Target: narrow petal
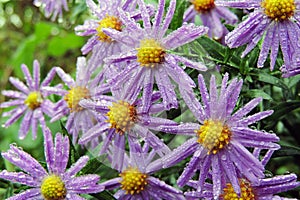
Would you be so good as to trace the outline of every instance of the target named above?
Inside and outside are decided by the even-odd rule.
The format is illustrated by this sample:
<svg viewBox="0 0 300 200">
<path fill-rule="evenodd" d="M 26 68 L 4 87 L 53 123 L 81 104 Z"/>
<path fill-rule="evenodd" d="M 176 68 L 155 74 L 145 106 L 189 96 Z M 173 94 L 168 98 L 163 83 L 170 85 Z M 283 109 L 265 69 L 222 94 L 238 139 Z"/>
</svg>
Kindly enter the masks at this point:
<svg viewBox="0 0 300 200">
<path fill-rule="evenodd" d="M 174 49 L 178 47 L 188 43 L 203 35 L 207 33 L 208 29 L 207 27 L 199 26 L 197 26 L 193 24 L 185 24 L 173 32 L 163 39 L 162 44 L 166 49 Z"/>
</svg>

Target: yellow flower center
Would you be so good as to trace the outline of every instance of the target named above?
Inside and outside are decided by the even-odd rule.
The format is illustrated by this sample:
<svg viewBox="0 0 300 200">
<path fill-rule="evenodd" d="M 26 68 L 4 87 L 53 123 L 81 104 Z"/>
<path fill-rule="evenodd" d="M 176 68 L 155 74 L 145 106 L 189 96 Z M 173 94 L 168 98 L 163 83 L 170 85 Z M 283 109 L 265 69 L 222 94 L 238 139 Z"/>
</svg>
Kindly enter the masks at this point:
<svg viewBox="0 0 300 200">
<path fill-rule="evenodd" d="M 122 172 L 120 175 L 122 178 L 121 184 L 121 188 L 126 191 L 126 194 L 132 194 L 130 195 L 138 194 L 145 189 L 145 188 L 147 184 L 147 175 L 142 173 L 136 168 L 129 167 L 129 168 Z"/>
<path fill-rule="evenodd" d="M 192 3 L 194 5 L 194 9 L 199 12 L 202 13 L 207 12 L 214 8 L 215 7 L 214 0 L 193 0 Z"/>
<path fill-rule="evenodd" d="M 65 199 L 67 192 L 65 185 L 59 176 L 55 175 L 50 175 L 44 179 L 41 185 L 41 193 L 43 196 L 45 200 L 61 200 Z"/>
<path fill-rule="evenodd" d="M 224 148 L 229 142 L 232 134 L 230 130 L 226 124 L 225 126 L 222 122 L 213 120 L 205 120 L 203 125 L 199 128 L 201 129 L 195 131 L 198 136 L 198 142 L 206 148 L 208 149 L 208 154 L 212 153 L 215 154 L 220 150 Z"/>
<path fill-rule="evenodd" d="M 113 102 L 112 105 L 113 106 L 109 106 L 109 110 L 110 110 L 107 114 L 108 118 L 110 118 L 106 121 L 109 122 L 111 124 L 111 128 L 115 128 L 118 133 L 122 135 L 125 132 L 129 130 L 130 130 L 135 123 L 137 119 L 137 113 L 135 107 L 136 106 L 131 105 L 127 102 L 126 102 L 120 100 L 117 102 Z"/>
<path fill-rule="evenodd" d="M 158 42 L 154 39 L 143 39 L 145 40 L 141 40 L 139 49 L 138 47 L 137 50 L 137 60 L 140 64 L 142 66 L 151 67 L 155 67 L 155 65 L 163 62 L 164 60 L 165 55 L 165 51 Z"/>
<path fill-rule="evenodd" d="M 263 1 L 262 1 L 261 5 L 264 10 L 264 13 L 270 18 L 274 20 L 279 21 L 285 20 L 289 18 L 294 15 L 294 10 L 295 12 L 296 6 L 294 0 L 265 0 Z"/>
<path fill-rule="evenodd" d="M 84 87 L 78 86 L 77 86 L 68 91 L 69 92 L 65 95 L 64 100 L 67 102 L 68 106 L 71 110 L 71 112 L 75 111 L 76 112 L 83 110 L 83 108 L 79 105 L 79 101 L 84 98 L 90 98 L 90 94 L 88 89 Z"/>
<path fill-rule="evenodd" d="M 33 110 L 39 107 L 43 100 L 41 95 L 40 92 L 31 92 L 27 97 L 24 102 L 24 104 L 28 106 L 29 108 Z"/>
<path fill-rule="evenodd" d="M 226 186 L 223 190 L 223 194 L 221 194 L 221 198 L 219 199 L 226 200 L 255 200 L 255 196 L 254 191 L 249 182 L 248 182 L 244 179 L 240 179 L 239 182 L 241 190 L 241 197 L 238 196 L 235 192 L 231 184 L 229 183 L 228 182 Z"/>
<path fill-rule="evenodd" d="M 116 17 L 114 16 L 106 15 L 106 17 L 102 19 L 99 23 L 99 25 L 96 29 L 98 33 L 97 32 L 98 38 L 99 40 L 103 42 L 112 42 L 112 39 L 108 36 L 102 31 L 102 28 L 111 28 L 120 31 L 122 30 L 122 24 L 120 20 Z"/>
</svg>

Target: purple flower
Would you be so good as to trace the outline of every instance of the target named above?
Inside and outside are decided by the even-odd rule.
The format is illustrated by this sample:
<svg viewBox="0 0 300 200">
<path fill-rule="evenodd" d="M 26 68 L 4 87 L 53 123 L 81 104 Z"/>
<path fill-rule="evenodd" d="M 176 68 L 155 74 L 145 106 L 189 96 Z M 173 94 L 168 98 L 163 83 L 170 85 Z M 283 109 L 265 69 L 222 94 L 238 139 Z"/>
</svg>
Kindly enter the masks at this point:
<svg viewBox="0 0 300 200">
<path fill-rule="evenodd" d="M 254 12 L 250 13 L 247 19 L 240 23 L 236 29 L 235 29 L 227 35 L 225 41 L 231 49 L 233 48 L 248 44 L 242 55 L 242 58 L 254 48 L 265 34 L 259 56 L 257 66 L 263 67 L 270 51 L 270 69 L 273 70 L 280 45 L 284 61 L 283 76 L 295 75 L 293 72 L 289 75 L 289 71 L 300 67 L 295 63 L 300 61 L 299 60 L 300 45 L 298 41 L 300 36 L 300 11 L 299 13 L 300 4 L 300 0 L 289 0 L 285 1 L 277 0 L 272 1 L 268 0 L 250 0 L 248 1 L 241 0 L 237 1 L 218 1 L 216 5 L 245 9 L 254 9 Z M 277 9 L 277 12 L 273 11 Z"/>
<path fill-rule="evenodd" d="M 165 0 L 159 0 L 158 7 L 154 20 L 150 20 L 150 16 L 147 12 L 145 3 L 141 0 L 139 0 L 138 4 L 142 14 L 143 28 L 131 18 L 123 11 L 119 9 L 120 19 L 127 28 L 125 32 L 121 32 L 114 29 L 103 29 L 103 32 L 115 40 L 127 45 L 131 50 L 107 58 L 105 62 L 109 64 L 132 61 L 128 64 L 113 78 L 109 80 L 111 84 L 116 86 L 126 84 L 128 85 L 126 93 L 130 93 L 138 88 L 141 92 L 143 88 L 143 95 L 142 99 L 146 113 L 149 106 L 150 96 L 153 90 L 153 85 L 156 83 L 161 94 L 165 108 L 169 109 L 173 107 L 177 107 L 177 100 L 173 84 L 170 80 L 170 76 L 182 89 L 196 87 L 193 81 L 177 63 L 181 63 L 188 66 L 202 71 L 207 69 L 203 64 L 194 62 L 180 56 L 172 54 L 167 51 L 174 49 L 194 40 L 207 32 L 207 28 L 203 27 L 197 27 L 193 24 L 186 24 L 164 37 L 168 29 L 170 23 L 173 17 L 176 5 L 176 0 L 170 0 L 169 7 L 163 22 Z"/>
<path fill-rule="evenodd" d="M 98 123 L 84 134 L 83 134 L 78 143 L 87 145 L 86 144 L 95 140 L 97 140 L 101 135 L 104 139 L 100 150 L 100 154 L 108 153 L 107 152 L 111 143 L 113 146 L 113 154 L 114 158 L 112 161 L 113 168 L 122 169 L 124 156 L 126 140 L 128 139 L 138 142 L 143 141 L 147 143 L 162 156 L 165 154 L 170 153 L 170 149 L 166 146 L 162 140 L 151 131 L 149 129 L 154 130 L 158 130 L 158 127 L 162 125 L 176 125 L 177 123 L 164 118 L 150 116 L 153 114 L 157 114 L 164 111 L 164 106 L 160 103 L 156 102 L 161 98 L 158 93 L 153 94 L 150 98 L 151 105 L 148 113 L 143 113 L 143 105 L 141 99 L 136 98 L 139 93 L 138 90 L 134 91 L 134 95 L 125 92 L 127 88 L 119 87 L 118 90 L 112 90 L 112 96 L 101 95 L 95 100 L 86 99 L 81 100 L 79 104 L 86 109 L 90 109 L 95 112 L 106 116 L 102 120 L 98 120 Z"/>
<path fill-rule="evenodd" d="M 49 95 L 55 93 L 55 90 L 59 89 L 60 85 L 53 87 L 48 87 L 55 74 L 54 70 L 50 71 L 45 79 L 40 84 L 40 65 L 36 59 L 33 64 L 33 76 L 31 76 L 27 66 L 24 64 L 20 65 L 22 70 L 26 81 L 26 85 L 17 78 L 12 77 L 8 78 L 12 85 L 20 91 L 7 90 L 3 90 L 2 93 L 3 95 L 14 99 L 10 101 L 4 102 L 0 104 L 0 108 L 5 108 L 9 107 L 16 106 L 15 108 L 7 112 L 4 112 L 2 116 L 5 117 L 10 116 L 10 118 L 3 124 L 4 128 L 9 126 L 15 122 L 22 116 L 24 115 L 19 131 L 19 138 L 23 140 L 26 136 L 30 128 L 32 129 L 32 138 L 35 139 L 36 138 L 38 123 L 40 123 L 42 129 L 44 130 L 46 126 L 44 115 L 45 114 L 51 117 L 54 111 L 54 104 L 49 100 L 45 98 Z"/>
<path fill-rule="evenodd" d="M 62 18 L 63 9 L 66 11 L 68 11 L 68 7 L 67 0 L 34 0 L 34 5 L 38 6 L 43 6 L 45 11 L 45 15 L 48 19 L 52 14 L 51 20 L 53 21 L 56 20 L 57 16 L 59 16 L 59 18 Z"/>
<path fill-rule="evenodd" d="M 295 188 L 300 186 L 300 182 L 297 182 L 297 176 L 295 174 L 291 174 L 287 175 L 281 175 L 270 178 L 266 178 L 260 179 L 258 183 L 252 183 L 245 178 L 239 175 L 239 184 L 241 188 L 242 192 L 240 198 L 244 199 L 267 200 L 271 200 L 269 199 L 275 200 L 286 199 L 288 198 L 282 198 L 275 195 L 275 194 L 287 191 Z M 214 199 L 229 200 L 233 199 L 238 198 L 238 194 L 234 190 L 231 183 L 224 177 L 222 180 L 222 194 L 219 196 L 213 196 L 213 185 L 209 183 L 205 183 L 201 193 L 197 191 L 198 187 L 197 181 L 192 180 L 188 182 L 188 185 L 196 189 L 196 191 L 185 192 L 185 196 L 190 200 L 195 199 Z M 274 151 L 269 150 L 266 154 L 260 162 L 265 166 L 270 158 Z M 259 157 L 260 149 L 255 148 L 253 155 L 258 158 Z"/>
<path fill-rule="evenodd" d="M 280 175 L 270 178 L 266 178 L 260 179 L 258 185 L 252 185 L 251 182 L 244 178 L 239 178 L 239 184 L 241 188 L 242 192 L 240 198 L 244 199 L 267 200 L 271 200 L 282 199 L 274 194 L 276 194 L 290 190 L 300 186 L 300 184 L 297 180 L 297 176 L 294 174 L 290 174 L 288 175 Z M 235 192 L 231 183 L 227 183 L 222 189 L 222 193 L 217 199 L 213 194 L 213 185 L 206 182 L 204 192 L 202 193 L 195 191 L 184 193 L 189 200 L 202 198 L 209 199 L 214 199 L 229 200 L 234 199 L 239 197 L 237 193 Z M 197 181 L 190 181 L 189 185 L 197 188 Z"/>
<path fill-rule="evenodd" d="M 94 79 L 91 79 L 91 75 L 88 71 L 87 65 L 89 65 L 84 57 L 78 57 L 77 62 L 76 77 L 76 81 L 68 74 L 65 73 L 62 69 L 58 67 L 54 68 L 54 69 L 58 75 L 69 88 L 69 90 L 60 90 L 60 95 L 65 97 L 57 102 L 54 109 L 55 112 L 51 122 L 58 120 L 64 116 L 68 115 L 68 119 L 66 124 L 66 128 L 69 133 L 73 135 L 73 143 L 76 143 L 80 132 L 84 133 L 94 126 L 97 120 L 102 117 L 95 112 L 91 110 L 85 109 L 79 105 L 79 101 L 84 98 L 97 97 L 98 94 L 101 94 L 109 90 L 109 88 L 103 84 L 100 86 L 97 85 L 104 80 L 103 73 L 99 73 Z M 97 87 L 97 90 L 94 89 Z"/>
<path fill-rule="evenodd" d="M 88 41 L 82 48 L 81 50 L 84 55 L 92 51 L 92 55 L 90 59 L 94 65 L 89 66 L 90 70 L 93 71 L 99 66 L 103 64 L 103 59 L 114 54 L 116 54 L 126 50 L 126 46 L 114 40 L 105 34 L 102 30 L 104 28 L 111 28 L 116 30 L 121 31 L 125 28 L 119 18 L 118 9 L 121 9 L 130 12 L 130 17 L 135 18 L 140 17 L 140 12 L 135 11 L 136 5 L 136 0 L 128 0 L 124 1 L 120 0 L 114 0 L 108 1 L 98 0 L 98 5 L 93 2 L 93 0 L 86 0 L 87 5 L 91 11 L 98 19 L 90 19 L 86 20 L 84 24 L 79 26 L 75 27 L 75 31 L 77 35 L 82 36 L 92 36 Z"/>
<path fill-rule="evenodd" d="M 208 36 L 211 38 L 218 39 L 222 39 L 228 32 L 228 31 L 223 24 L 222 25 L 221 19 L 225 19 L 225 23 L 229 24 L 233 24 L 237 22 L 238 20 L 237 16 L 228 9 L 224 7 L 220 6 L 216 6 L 215 3 L 219 0 L 213 1 L 215 0 L 190 0 L 191 4 L 184 14 L 184 21 L 190 21 L 194 22 L 196 16 L 199 15 L 202 21 L 203 25 L 209 28 L 208 32 Z"/>
<path fill-rule="evenodd" d="M 157 166 L 152 161 L 155 155 L 156 155 L 154 150 L 149 153 L 149 147 L 146 143 L 142 148 L 140 144 L 133 140 L 129 139 L 128 141 L 130 146 L 130 157 L 126 155 L 123 167 L 120 171 L 120 177 L 115 178 L 104 182 L 99 185 L 105 186 L 105 190 L 119 189 L 114 196 L 116 199 L 123 200 L 127 199 L 136 200 L 144 200 L 157 199 L 155 200 L 165 199 L 184 200 L 184 198 L 181 191 L 176 189 L 155 177 L 151 176 L 152 173 L 161 169 Z"/>
<path fill-rule="evenodd" d="M 161 127 L 162 130 L 167 132 L 185 135 L 191 135 L 193 137 L 177 148 L 170 154 L 161 159 L 164 167 L 168 167 L 184 159 L 193 154 L 191 159 L 179 178 L 177 182 L 179 186 L 185 185 L 194 175 L 197 170 L 200 170 L 198 185 L 201 190 L 210 170 L 212 171 L 213 191 L 214 195 L 219 196 L 221 193 L 221 181 L 222 177 L 227 177 L 237 194 L 241 193 L 237 174 L 243 174 L 247 179 L 253 183 L 257 183 L 259 178 L 263 177 L 264 166 L 245 147 L 267 149 L 274 150 L 279 148 L 279 145 L 272 143 L 280 139 L 275 135 L 247 127 L 272 114 L 274 111 L 263 111 L 246 117 L 249 112 L 261 102 L 262 98 L 256 98 L 252 100 L 240 109 L 233 113 L 242 85 L 243 81 L 235 78 L 228 85 L 228 74 L 225 74 L 222 83 L 219 94 L 217 88 L 215 76 L 212 76 L 210 82 L 210 89 L 209 94 L 205 84 L 203 76 L 199 74 L 199 86 L 202 99 L 202 104 L 190 93 L 182 93 L 185 102 L 201 125 L 193 123 L 187 123 L 177 126 L 169 126 Z"/>
<path fill-rule="evenodd" d="M 70 200 L 77 199 L 84 199 L 77 194 L 97 193 L 103 191 L 104 187 L 97 184 L 99 180 L 99 176 L 94 174 L 78 176 L 75 175 L 85 166 L 89 159 L 88 156 L 83 156 L 67 170 L 66 169 L 69 157 L 69 141 L 67 136 L 63 136 L 59 133 L 56 134 L 54 145 L 52 135 L 48 128 L 44 133 L 44 146 L 45 156 L 47 164 L 48 172 L 41 166 L 39 162 L 30 155 L 14 145 L 11 145 L 9 151 L 2 153 L 3 157 L 25 172 L 9 172 L 5 170 L 0 172 L 0 178 L 30 186 L 32 188 L 27 190 L 8 199 L 8 200 L 49 199 L 66 199 Z"/>
</svg>

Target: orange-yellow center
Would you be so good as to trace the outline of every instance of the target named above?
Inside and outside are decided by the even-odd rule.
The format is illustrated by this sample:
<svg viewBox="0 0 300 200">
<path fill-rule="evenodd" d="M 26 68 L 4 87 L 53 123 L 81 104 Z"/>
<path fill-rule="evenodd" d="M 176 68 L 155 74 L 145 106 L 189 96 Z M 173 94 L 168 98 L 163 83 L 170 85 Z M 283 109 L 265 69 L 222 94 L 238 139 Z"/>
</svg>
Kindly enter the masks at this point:
<svg viewBox="0 0 300 200">
<path fill-rule="evenodd" d="M 215 7 L 214 0 L 194 0 L 191 3 L 194 5 L 194 9 L 199 12 L 202 13 L 207 12 L 214 8 Z"/>
<path fill-rule="evenodd" d="M 130 130 L 135 123 L 137 119 L 137 114 L 135 106 L 131 105 L 127 102 L 125 102 L 120 100 L 117 102 L 113 102 L 111 107 L 110 105 L 109 108 L 109 112 L 107 113 L 108 119 L 107 121 L 111 124 L 111 128 L 115 128 L 117 133 L 122 134 L 127 131 Z"/>
<path fill-rule="evenodd" d="M 122 177 L 121 186 L 121 188 L 126 191 L 126 194 L 132 194 L 130 195 L 138 194 L 145 189 L 145 188 L 147 184 L 147 175 L 142 173 L 136 168 L 129 167 L 119 175 Z"/>
<path fill-rule="evenodd" d="M 239 182 L 241 190 L 241 196 L 239 197 L 235 192 L 231 184 L 229 183 L 228 182 L 226 186 L 223 190 L 223 194 L 221 194 L 220 199 L 223 200 L 255 200 L 255 196 L 253 188 L 252 188 L 250 183 L 244 179 L 240 179 Z"/>
<path fill-rule="evenodd" d="M 114 16 L 106 15 L 106 17 L 102 19 L 99 23 L 99 26 L 96 28 L 97 32 L 98 39 L 103 42 L 112 42 L 112 39 L 108 36 L 101 30 L 104 28 L 111 28 L 120 31 L 122 30 L 122 24 L 120 20 L 116 17 Z"/>
<path fill-rule="evenodd" d="M 83 110 L 83 108 L 79 105 L 79 101 L 84 98 L 90 98 L 90 93 L 88 89 L 84 87 L 78 86 L 71 88 L 65 96 L 64 99 L 67 102 L 68 106 L 71 110 L 71 112 L 77 112 Z"/>
<path fill-rule="evenodd" d="M 43 196 L 45 200 L 64 200 L 66 196 L 67 192 L 66 188 L 64 183 L 59 176 L 55 175 L 51 175 L 43 179 L 41 186 L 41 193 Z"/>
<path fill-rule="evenodd" d="M 280 21 L 285 20 L 289 18 L 294 15 L 294 10 L 295 12 L 296 6 L 294 0 L 265 0 L 263 1 L 262 1 L 261 5 L 264 10 L 264 13 L 270 18 L 276 21 Z"/>
<path fill-rule="evenodd" d="M 155 67 L 157 63 L 158 64 L 164 62 L 165 53 L 166 53 L 164 48 L 154 39 L 145 39 L 140 41 L 140 46 L 141 47 L 137 48 L 137 60 L 140 64 L 141 66 L 150 67 Z"/>
<path fill-rule="evenodd" d="M 33 110 L 39 107 L 43 100 L 40 92 L 31 92 L 27 97 L 24 102 L 24 104 L 28 106 L 31 110 Z"/>
<path fill-rule="evenodd" d="M 220 150 L 224 148 L 230 141 L 231 136 L 232 134 L 228 126 L 219 121 L 209 119 L 211 120 L 205 120 L 203 125 L 199 128 L 201 129 L 195 131 L 198 137 L 198 143 L 199 143 L 204 146 L 208 150 L 208 154 L 212 153 L 215 154 Z"/>
</svg>

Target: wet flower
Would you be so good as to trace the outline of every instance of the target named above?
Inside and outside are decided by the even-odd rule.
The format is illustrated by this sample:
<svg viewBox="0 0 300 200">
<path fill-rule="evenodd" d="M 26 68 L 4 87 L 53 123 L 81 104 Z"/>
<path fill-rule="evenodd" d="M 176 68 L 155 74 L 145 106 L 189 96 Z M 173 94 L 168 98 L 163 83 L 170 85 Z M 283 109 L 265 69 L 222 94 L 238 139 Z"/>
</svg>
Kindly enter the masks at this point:
<svg viewBox="0 0 300 200">
<path fill-rule="evenodd" d="M 113 155 L 112 166 L 117 169 L 121 169 L 123 165 L 126 141 L 130 139 L 136 142 L 145 142 L 162 156 L 165 154 L 170 153 L 168 146 L 157 136 L 152 131 L 158 130 L 158 126 L 165 125 L 176 125 L 177 123 L 164 118 L 151 116 L 151 115 L 160 113 L 160 112 L 164 111 L 164 106 L 160 103 L 156 102 L 161 98 L 158 93 L 153 94 L 150 98 L 151 105 L 148 113 L 144 113 L 142 100 L 137 98 L 138 90 L 134 91 L 134 95 L 125 92 L 127 88 L 120 87 L 112 91 L 112 96 L 108 96 L 104 95 L 100 96 L 94 100 L 85 99 L 81 100 L 79 104 L 83 107 L 106 116 L 103 120 L 98 120 L 97 124 L 86 132 L 80 139 L 78 143 L 86 145 L 89 142 L 96 141 L 99 137 L 104 138 L 100 151 L 100 155 L 106 153 L 111 145 L 113 145 Z"/>
<path fill-rule="evenodd" d="M 149 149 L 146 143 L 143 147 L 140 144 L 133 140 L 129 139 L 128 141 L 130 146 L 130 153 L 129 158 L 126 154 L 124 162 L 125 163 L 123 167 L 120 171 L 119 177 L 106 181 L 100 184 L 105 187 L 105 190 L 109 190 L 120 189 L 115 193 L 114 197 L 121 200 L 126 199 L 139 200 L 144 199 L 142 200 L 158 199 L 156 200 L 165 199 L 184 200 L 184 198 L 181 191 L 152 176 L 151 174 L 161 169 L 152 162 L 155 155 L 155 150 L 148 153 Z"/>
<path fill-rule="evenodd" d="M 104 187 L 97 184 L 99 180 L 99 176 L 93 174 L 77 176 L 76 174 L 85 166 L 89 159 L 88 156 L 83 156 L 74 164 L 70 168 L 66 170 L 69 157 L 69 143 L 68 136 L 63 136 L 59 133 L 56 134 L 54 145 L 52 135 L 48 128 L 44 133 L 44 140 L 45 156 L 47 164 L 48 172 L 42 167 L 40 163 L 29 154 L 12 144 L 7 152 L 2 153 L 3 157 L 18 167 L 25 172 L 9 172 L 5 170 L 0 172 L 0 178 L 26 185 L 31 187 L 31 188 L 8 199 L 9 200 L 22 200 L 31 199 L 35 200 L 44 199 L 48 200 L 59 199 L 85 199 L 79 196 L 79 194 L 97 193 L 103 191 Z"/>
<path fill-rule="evenodd" d="M 243 57 L 252 50 L 263 37 L 263 40 L 257 64 L 258 67 L 263 67 L 270 51 L 270 69 L 273 70 L 274 68 L 278 52 L 280 46 L 282 54 L 283 54 L 284 68 L 283 72 L 287 74 L 283 76 L 289 76 L 289 71 L 299 67 L 296 62 L 299 62 L 300 45 L 298 39 L 300 36 L 300 30 L 299 26 L 300 22 L 300 13 L 299 11 L 300 1 L 296 0 L 260 0 L 262 1 L 254 0 L 246 1 L 219 1 L 217 5 L 245 9 L 254 9 L 253 13 L 250 13 L 247 19 L 242 22 L 231 32 L 226 37 L 226 42 L 230 48 L 233 48 L 248 44 L 242 55 Z M 290 74 L 294 76 L 294 73 Z"/>
<path fill-rule="evenodd" d="M 228 24 L 233 24 L 237 22 L 238 20 L 237 16 L 233 13 L 227 8 L 220 6 L 216 6 L 215 3 L 219 0 L 213 1 L 215 0 L 190 0 L 191 4 L 184 14 L 184 21 L 190 22 L 189 21 L 195 22 L 194 21 L 195 17 L 198 15 L 201 19 L 203 25 L 209 28 L 208 32 L 208 36 L 211 38 L 218 39 L 222 39 L 228 32 L 228 31 L 223 24 L 222 25 L 221 19 L 225 19 L 225 23 Z"/>
<path fill-rule="evenodd" d="M 202 104 L 190 93 L 183 93 L 183 97 L 187 105 L 201 125 L 194 123 L 187 123 L 177 126 L 169 126 L 161 127 L 161 130 L 171 133 L 194 136 L 177 148 L 170 154 L 161 159 L 163 166 L 168 167 L 186 158 L 191 155 L 193 155 L 187 166 L 182 173 L 177 182 L 179 186 L 185 185 L 194 175 L 197 170 L 200 170 L 199 177 L 197 183 L 200 189 L 202 188 L 210 170 L 212 175 L 213 189 L 214 195 L 218 197 L 222 190 L 221 179 L 226 176 L 237 194 L 241 194 L 241 190 L 238 179 L 238 174 L 242 174 L 252 183 L 258 183 L 258 178 L 264 177 L 264 167 L 261 162 L 248 151 L 245 147 L 275 150 L 280 146 L 274 143 L 280 139 L 276 135 L 247 127 L 272 114 L 274 111 L 264 111 L 247 116 L 262 100 L 262 98 L 255 98 L 235 112 L 233 112 L 242 86 L 243 81 L 235 78 L 228 84 L 228 74 L 225 74 L 222 83 L 219 94 L 217 88 L 215 76 L 212 76 L 210 82 L 210 91 L 208 92 L 202 75 L 199 75 L 199 86 L 202 99 Z"/>
<path fill-rule="evenodd" d="M 57 17 L 62 18 L 63 10 L 68 11 L 68 7 L 67 0 L 34 0 L 34 5 L 39 6 L 37 7 L 41 6 L 43 7 L 45 11 L 45 16 L 48 18 L 52 17 L 51 18 L 52 21 L 56 20 Z"/>
<path fill-rule="evenodd" d="M 91 75 L 88 71 L 87 65 L 89 64 L 84 57 L 79 57 L 77 60 L 76 77 L 76 81 L 68 74 L 67 74 L 59 67 L 53 68 L 62 80 L 69 88 L 69 90 L 60 89 L 60 95 L 64 97 L 59 101 L 55 104 L 53 119 L 52 117 L 51 122 L 58 120 L 64 116 L 68 115 L 67 123 L 66 124 L 66 128 L 73 137 L 73 142 L 76 143 L 80 132 L 85 133 L 92 127 L 96 124 L 98 118 L 102 118 L 97 113 L 91 110 L 85 109 L 78 104 L 81 99 L 95 97 L 99 94 L 109 91 L 109 88 L 103 84 L 100 86 L 97 85 L 104 80 L 103 73 L 99 73 L 94 79 L 91 79 Z M 97 87 L 97 90 L 93 89 Z"/>
<path fill-rule="evenodd" d="M 140 17 L 140 12 L 136 12 L 136 0 L 125 0 L 127 1 L 119 0 L 114 0 L 108 1 L 98 0 L 98 5 L 93 2 L 93 0 L 86 0 L 87 5 L 91 11 L 93 15 L 95 15 L 98 19 L 90 19 L 86 20 L 84 24 L 79 26 L 75 27 L 75 31 L 77 35 L 82 36 L 92 36 L 84 46 L 83 46 L 81 50 L 84 55 L 92 51 L 92 55 L 90 59 L 93 60 L 94 65 L 88 67 L 93 71 L 103 63 L 103 59 L 107 57 L 125 50 L 126 48 L 123 44 L 118 42 L 114 40 L 110 37 L 105 34 L 102 30 L 104 28 L 111 28 L 116 30 L 121 31 L 125 28 L 119 17 L 118 9 L 121 9 L 130 12 L 130 17 L 136 19 Z M 149 13 L 151 10 L 149 6 Z"/>
<path fill-rule="evenodd" d="M 191 191 L 184 193 L 188 200 L 197 199 L 214 199 L 227 200 L 240 199 L 261 200 L 270 199 L 275 200 L 286 199 L 282 198 L 274 194 L 276 194 L 290 190 L 300 186 L 300 182 L 297 182 L 297 176 L 294 174 L 289 174 L 287 175 L 280 175 L 272 177 L 273 178 L 267 177 L 259 180 L 258 184 L 254 184 L 247 180 L 246 178 L 242 177 L 239 178 L 239 184 L 242 192 L 241 192 L 240 196 L 235 192 L 232 185 L 226 178 L 222 180 L 222 194 L 217 197 L 213 195 L 213 185 L 209 183 L 205 182 L 202 192 L 197 192 L 198 186 L 197 181 L 192 180 L 187 183 L 197 191 Z M 273 152 L 272 150 L 268 151 L 261 161 L 262 164 L 264 165 L 268 162 Z M 256 148 L 253 153 L 256 157 L 259 155 L 260 149 Z"/>
<path fill-rule="evenodd" d="M 163 21 L 165 1 L 159 0 L 157 11 L 154 20 L 150 20 L 150 16 L 147 12 L 145 3 L 141 0 L 139 0 L 138 4 L 142 14 L 143 24 L 143 28 L 126 14 L 123 10 L 119 10 L 120 18 L 121 22 L 127 27 L 126 32 L 121 32 L 110 28 L 103 29 L 103 32 L 115 40 L 125 44 L 130 50 L 110 57 L 105 60 L 106 64 L 111 64 L 131 61 L 122 71 L 109 80 L 112 85 L 128 85 L 126 93 L 130 93 L 137 88 L 143 91 L 143 98 L 144 105 L 149 105 L 150 96 L 153 90 L 153 85 L 156 84 L 161 94 L 165 108 L 169 109 L 173 107 L 177 107 L 177 99 L 174 89 L 175 85 L 171 82 L 170 78 L 174 80 L 180 87 L 185 88 L 195 87 L 195 83 L 184 71 L 179 65 L 179 62 L 189 67 L 199 70 L 207 70 L 203 64 L 194 62 L 180 56 L 173 54 L 167 51 L 174 49 L 194 40 L 207 32 L 207 28 L 203 27 L 198 27 L 193 24 L 185 24 L 165 37 L 166 32 L 173 17 L 176 5 L 176 0 L 171 0 L 169 4 L 169 8 Z M 149 109 L 145 106 L 145 110 Z"/>
<path fill-rule="evenodd" d="M 45 114 L 51 117 L 54 111 L 54 105 L 51 101 L 47 99 L 47 96 L 54 93 L 61 86 L 50 87 L 49 85 L 56 73 L 52 70 L 50 71 L 45 79 L 40 83 L 40 65 L 36 59 L 33 63 L 33 76 L 31 76 L 27 66 L 24 64 L 20 65 L 22 70 L 26 81 L 26 85 L 17 78 L 13 77 L 9 78 L 10 83 L 20 91 L 7 90 L 3 90 L 1 94 L 14 99 L 9 101 L 1 103 L 0 106 L 2 108 L 6 108 L 16 106 L 16 107 L 9 111 L 2 114 L 3 117 L 10 117 L 3 125 L 4 127 L 8 127 L 24 115 L 19 131 L 19 138 L 23 140 L 26 136 L 31 127 L 32 132 L 32 136 L 34 140 L 36 137 L 38 124 L 40 124 L 43 131 L 46 127 L 46 123 L 45 121 L 44 114 Z M 46 86 L 48 88 L 46 91 Z"/>
</svg>

